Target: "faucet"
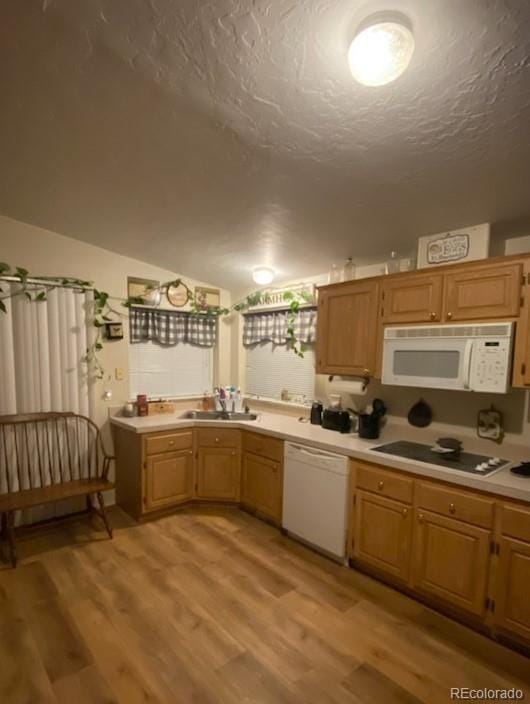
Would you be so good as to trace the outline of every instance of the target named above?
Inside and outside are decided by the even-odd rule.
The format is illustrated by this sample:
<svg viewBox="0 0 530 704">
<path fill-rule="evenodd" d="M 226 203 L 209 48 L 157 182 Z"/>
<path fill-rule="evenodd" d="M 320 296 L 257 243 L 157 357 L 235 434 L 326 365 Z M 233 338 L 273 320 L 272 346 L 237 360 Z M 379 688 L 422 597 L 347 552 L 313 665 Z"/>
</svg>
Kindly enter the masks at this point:
<svg viewBox="0 0 530 704">
<path fill-rule="evenodd" d="M 223 419 L 228 420 L 230 419 L 230 415 L 227 410 L 226 405 L 226 400 L 222 399 L 219 399 L 219 403 L 221 407 L 221 412 L 220 417 Z"/>
</svg>

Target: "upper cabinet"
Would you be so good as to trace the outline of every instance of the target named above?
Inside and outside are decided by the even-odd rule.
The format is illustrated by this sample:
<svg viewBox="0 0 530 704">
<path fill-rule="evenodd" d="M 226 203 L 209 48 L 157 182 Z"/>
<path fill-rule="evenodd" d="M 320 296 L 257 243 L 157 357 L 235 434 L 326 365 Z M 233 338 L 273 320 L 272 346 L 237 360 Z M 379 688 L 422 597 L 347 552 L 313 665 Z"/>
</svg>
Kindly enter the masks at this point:
<svg viewBox="0 0 530 704">
<path fill-rule="evenodd" d="M 437 322 L 441 320 L 442 308 L 443 274 L 424 273 L 418 274 L 404 275 L 390 278 L 382 282 L 382 323 L 387 324 L 399 324 Z"/>
<path fill-rule="evenodd" d="M 319 289 L 317 333 L 317 373 L 353 375 L 370 375 L 374 372 L 376 353 L 376 342 L 378 327 L 378 304 L 379 286 L 377 281 L 371 279 L 348 282 Z"/>
<path fill-rule="evenodd" d="M 446 273 L 437 271 L 418 274 L 402 275 L 382 281 L 382 324 L 407 324 L 435 322 L 463 322 L 513 318 L 519 315 L 522 275 L 522 263 L 511 263 L 492 266 L 477 265 Z"/>
<path fill-rule="evenodd" d="M 512 318 L 518 316 L 520 307 L 522 276 L 522 266 L 519 262 L 495 266 L 465 269 L 444 275 L 445 283 L 443 315 L 446 321 L 454 321 L 465 322 L 469 321 Z"/>
</svg>

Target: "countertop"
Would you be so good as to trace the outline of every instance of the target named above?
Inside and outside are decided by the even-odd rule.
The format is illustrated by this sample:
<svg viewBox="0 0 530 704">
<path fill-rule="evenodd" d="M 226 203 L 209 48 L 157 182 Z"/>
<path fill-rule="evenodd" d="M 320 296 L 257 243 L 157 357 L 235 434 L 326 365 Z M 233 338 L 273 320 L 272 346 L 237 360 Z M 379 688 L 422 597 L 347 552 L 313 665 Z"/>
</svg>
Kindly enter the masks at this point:
<svg viewBox="0 0 530 704">
<path fill-rule="evenodd" d="M 136 433 L 151 433 L 191 427 L 220 427 L 244 429 L 307 445 L 350 457 L 371 462 L 429 478 L 443 480 L 496 495 L 520 500 L 530 503 L 530 477 L 521 477 L 510 473 L 510 466 L 528 457 L 529 453 L 523 446 L 495 445 L 469 447 L 469 438 L 464 439 L 465 449 L 511 460 L 511 464 L 486 477 L 439 466 L 374 452 L 372 448 L 396 440 L 411 440 L 430 444 L 440 435 L 434 431 L 422 428 L 420 432 L 408 426 L 389 423 L 383 428 L 380 439 L 374 440 L 364 440 L 353 434 L 342 434 L 308 423 L 300 422 L 297 418 L 274 413 L 261 413 L 255 421 L 207 421 L 183 418 L 183 412 L 130 418 L 113 416 L 110 423 Z"/>
</svg>

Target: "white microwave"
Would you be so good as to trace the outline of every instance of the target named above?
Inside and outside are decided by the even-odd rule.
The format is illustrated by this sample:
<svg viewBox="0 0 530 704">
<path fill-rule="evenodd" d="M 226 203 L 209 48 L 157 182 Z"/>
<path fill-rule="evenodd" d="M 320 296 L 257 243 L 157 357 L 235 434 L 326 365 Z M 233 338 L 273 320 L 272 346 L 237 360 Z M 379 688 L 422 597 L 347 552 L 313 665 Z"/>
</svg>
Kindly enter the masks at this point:
<svg viewBox="0 0 530 704">
<path fill-rule="evenodd" d="M 510 322 L 499 323 L 444 325 L 408 327 L 388 327 L 384 330 L 382 384 L 430 388 L 460 390 L 494 393 L 506 393 L 510 384 L 512 349 L 514 324 Z"/>
</svg>

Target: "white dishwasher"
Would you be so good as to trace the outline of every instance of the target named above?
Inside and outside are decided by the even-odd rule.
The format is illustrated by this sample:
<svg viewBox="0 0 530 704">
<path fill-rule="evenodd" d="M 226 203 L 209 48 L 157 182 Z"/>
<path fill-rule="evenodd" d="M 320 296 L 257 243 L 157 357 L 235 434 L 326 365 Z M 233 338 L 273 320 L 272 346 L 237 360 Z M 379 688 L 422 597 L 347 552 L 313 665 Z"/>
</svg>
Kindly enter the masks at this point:
<svg viewBox="0 0 530 704">
<path fill-rule="evenodd" d="M 346 552 L 348 483 L 349 479 L 348 458 L 311 447 L 288 442 L 285 444 L 283 506 L 282 526 L 288 534 L 310 544 L 325 553 L 341 561 L 345 560 Z"/>
</svg>

